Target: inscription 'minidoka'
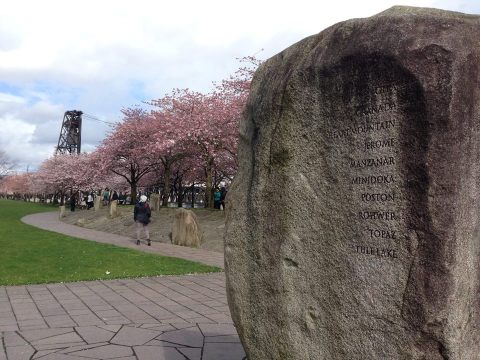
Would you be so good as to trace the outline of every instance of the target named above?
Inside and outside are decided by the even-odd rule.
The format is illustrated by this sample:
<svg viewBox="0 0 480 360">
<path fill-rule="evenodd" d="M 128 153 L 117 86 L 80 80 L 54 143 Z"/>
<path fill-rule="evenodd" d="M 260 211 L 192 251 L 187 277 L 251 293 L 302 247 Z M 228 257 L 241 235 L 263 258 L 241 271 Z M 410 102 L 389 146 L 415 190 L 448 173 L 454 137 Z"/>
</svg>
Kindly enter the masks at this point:
<svg viewBox="0 0 480 360">
<path fill-rule="evenodd" d="M 375 131 L 381 130 L 390 129 L 395 127 L 396 123 L 395 119 L 391 120 L 388 120 L 380 122 L 366 123 L 356 126 L 347 127 L 346 129 L 336 130 L 331 133 L 331 137 L 336 138 L 342 138 L 353 134 L 357 134 Z"/>
<path fill-rule="evenodd" d="M 375 158 L 370 158 L 358 160 L 352 160 L 350 164 L 351 168 L 355 168 L 376 167 L 388 165 L 391 165 L 395 163 L 395 161 L 394 157 L 390 157 L 384 156 L 385 157 Z"/>
<path fill-rule="evenodd" d="M 393 183 L 395 182 L 394 177 L 393 175 L 380 175 L 376 176 L 358 176 L 353 178 L 352 180 L 352 184 L 356 185 L 367 184 L 386 184 Z"/>
</svg>

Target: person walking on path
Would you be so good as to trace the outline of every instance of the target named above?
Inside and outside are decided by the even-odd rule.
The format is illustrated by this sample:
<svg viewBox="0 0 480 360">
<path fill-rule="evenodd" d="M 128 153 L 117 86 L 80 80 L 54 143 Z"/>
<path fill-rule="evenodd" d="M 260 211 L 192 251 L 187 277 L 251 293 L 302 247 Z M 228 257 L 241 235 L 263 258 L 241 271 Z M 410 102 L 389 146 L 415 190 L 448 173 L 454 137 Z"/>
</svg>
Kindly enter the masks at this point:
<svg viewBox="0 0 480 360">
<path fill-rule="evenodd" d="M 144 195 L 142 195 L 139 202 L 135 205 L 134 210 L 134 220 L 136 224 L 136 236 L 137 240 L 135 244 L 140 245 L 140 233 L 143 228 L 147 241 L 148 246 L 152 246 L 151 245 L 149 230 L 148 225 L 150 221 L 151 214 L 151 210 L 149 205 L 147 201 L 147 197 Z"/>
<path fill-rule="evenodd" d="M 94 196 L 93 192 L 90 192 L 87 197 L 87 210 L 88 210 L 94 206 Z"/>
<path fill-rule="evenodd" d="M 75 211 L 76 201 L 76 193 L 72 194 L 69 201 L 70 203 L 70 208 L 71 212 L 74 212 Z"/>
<path fill-rule="evenodd" d="M 224 210 L 225 210 L 225 200 L 227 192 L 226 188 L 224 186 L 220 188 L 221 196 L 221 209 Z"/>
</svg>

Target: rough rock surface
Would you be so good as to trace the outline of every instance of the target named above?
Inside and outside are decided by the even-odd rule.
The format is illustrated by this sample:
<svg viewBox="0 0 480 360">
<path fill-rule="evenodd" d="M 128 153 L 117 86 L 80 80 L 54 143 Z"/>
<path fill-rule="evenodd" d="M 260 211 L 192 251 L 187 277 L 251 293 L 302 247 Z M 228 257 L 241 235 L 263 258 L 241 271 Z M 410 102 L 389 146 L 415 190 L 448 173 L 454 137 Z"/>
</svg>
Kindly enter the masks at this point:
<svg viewBox="0 0 480 360">
<path fill-rule="evenodd" d="M 159 210 L 161 206 L 161 202 L 160 195 L 158 194 L 151 194 L 150 199 L 150 204 L 152 211 L 159 211 Z"/>
<path fill-rule="evenodd" d="M 95 197 L 94 202 L 94 209 L 95 211 L 99 211 L 101 203 L 102 198 L 100 196 L 96 196 L 98 197 Z"/>
<path fill-rule="evenodd" d="M 179 208 L 175 213 L 174 221 L 172 227 L 172 243 L 176 245 L 186 246 L 193 247 L 200 247 L 202 240 L 202 233 L 199 228 L 197 219 L 194 213 L 190 210 Z"/>
<path fill-rule="evenodd" d="M 112 200 L 110 203 L 109 208 L 110 218 L 114 218 L 118 216 L 119 214 L 117 209 L 118 207 L 118 201 L 116 200 Z"/>
<path fill-rule="evenodd" d="M 263 359 L 428 359 L 479 360 L 480 348 L 480 64 L 480 17 L 431 9 L 395 7 L 370 18 L 350 20 L 333 26 L 292 46 L 270 59 L 259 68 L 252 84 L 252 92 L 241 127 L 239 154 L 239 172 L 229 193 L 225 245 L 225 259 L 229 305 L 249 360 Z"/>
</svg>

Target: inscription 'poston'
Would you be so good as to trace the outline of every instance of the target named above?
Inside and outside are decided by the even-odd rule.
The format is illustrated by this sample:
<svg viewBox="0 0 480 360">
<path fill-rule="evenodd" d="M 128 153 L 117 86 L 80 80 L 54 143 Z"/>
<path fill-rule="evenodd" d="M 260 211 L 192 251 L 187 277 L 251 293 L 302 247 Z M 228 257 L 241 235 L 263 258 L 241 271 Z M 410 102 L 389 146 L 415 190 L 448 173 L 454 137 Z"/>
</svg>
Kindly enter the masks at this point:
<svg viewBox="0 0 480 360">
<path fill-rule="evenodd" d="M 362 193 L 361 196 L 362 201 L 367 202 L 376 202 L 376 201 L 380 202 L 395 201 L 395 194 L 393 193 Z"/>
</svg>

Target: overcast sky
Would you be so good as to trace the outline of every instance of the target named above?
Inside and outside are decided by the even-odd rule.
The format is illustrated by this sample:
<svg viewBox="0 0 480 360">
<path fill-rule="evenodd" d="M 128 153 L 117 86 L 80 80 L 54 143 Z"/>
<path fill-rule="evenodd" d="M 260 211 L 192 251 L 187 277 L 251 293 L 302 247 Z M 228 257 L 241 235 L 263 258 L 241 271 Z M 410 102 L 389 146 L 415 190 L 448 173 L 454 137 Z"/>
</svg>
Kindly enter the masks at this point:
<svg viewBox="0 0 480 360">
<path fill-rule="evenodd" d="M 222 1 L 203 0 L 153 1 L 124 1 L 16 0 L 2 2 L 0 14 L 0 150 L 6 151 L 18 164 L 18 171 L 35 170 L 43 160 L 52 155 L 57 144 L 64 111 L 76 109 L 106 121 L 117 121 L 121 118 L 120 109 L 160 97 L 174 88 L 189 88 L 200 91 L 209 91 L 213 82 L 228 77 L 239 65 L 237 58 L 254 54 L 261 59 L 266 59 L 305 37 L 319 32 L 334 23 L 356 17 L 368 17 L 395 5 L 406 5 L 430 7 L 480 14 L 480 0 L 410 0 L 326 1 L 312 0 L 264 1 L 260 0 Z M 109 128 L 106 124 L 83 118 L 82 150 L 91 151 L 105 136 Z"/>
</svg>

